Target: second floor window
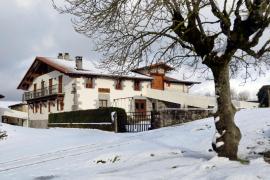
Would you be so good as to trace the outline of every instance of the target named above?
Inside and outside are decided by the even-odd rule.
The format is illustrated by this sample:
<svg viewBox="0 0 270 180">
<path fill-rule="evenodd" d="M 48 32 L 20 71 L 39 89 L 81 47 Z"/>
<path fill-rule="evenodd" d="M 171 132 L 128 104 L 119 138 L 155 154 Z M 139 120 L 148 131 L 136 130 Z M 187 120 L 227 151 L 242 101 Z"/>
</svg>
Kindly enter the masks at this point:
<svg viewBox="0 0 270 180">
<path fill-rule="evenodd" d="M 140 81 L 139 80 L 135 80 L 134 83 L 134 90 L 136 91 L 140 91 Z"/>
<path fill-rule="evenodd" d="M 87 78 L 86 81 L 86 88 L 93 88 L 93 78 Z"/>
<path fill-rule="evenodd" d="M 122 90 L 122 80 L 118 79 L 116 82 L 116 84 L 115 88 L 118 90 Z"/>
</svg>

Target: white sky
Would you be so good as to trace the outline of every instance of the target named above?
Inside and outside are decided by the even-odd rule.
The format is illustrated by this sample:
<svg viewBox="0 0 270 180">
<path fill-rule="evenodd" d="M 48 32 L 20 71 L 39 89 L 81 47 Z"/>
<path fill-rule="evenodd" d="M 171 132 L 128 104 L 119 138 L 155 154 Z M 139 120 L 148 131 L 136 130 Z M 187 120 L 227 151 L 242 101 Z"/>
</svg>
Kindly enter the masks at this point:
<svg viewBox="0 0 270 180">
<path fill-rule="evenodd" d="M 0 64 L 0 81 L 1 85 L 0 94 L 6 95 L 6 100 L 21 100 L 22 91 L 16 90 L 17 86 L 25 73 L 34 59 L 35 56 L 50 56 L 55 57 L 58 52 L 69 52 L 72 56 L 81 55 L 90 60 L 96 62 L 99 58 L 99 54 L 91 50 L 94 48 L 93 41 L 75 32 L 70 21 L 71 17 L 67 15 L 61 15 L 52 8 L 51 0 L 7 0 L 0 3 L 0 20 L 1 24 L 0 37 L 0 53 L 1 57 Z M 231 81 L 232 88 L 239 92 L 245 90 L 250 92 L 252 99 L 256 99 L 256 94 L 261 86 L 266 84 L 270 84 L 270 75 L 267 71 L 265 77 L 258 77 L 256 81 L 248 81 L 245 85 L 241 85 L 242 80 L 236 79 Z M 214 86 L 212 81 L 206 81 L 200 85 L 196 85 L 191 88 L 191 92 L 199 94 L 204 94 L 208 92 L 214 93 Z M 183 79 L 183 74 L 189 70 L 182 70 L 177 73 L 173 73 L 173 77 L 179 79 Z M 193 76 L 192 78 L 184 80 L 194 80 L 205 81 L 196 76 Z"/>
</svg>

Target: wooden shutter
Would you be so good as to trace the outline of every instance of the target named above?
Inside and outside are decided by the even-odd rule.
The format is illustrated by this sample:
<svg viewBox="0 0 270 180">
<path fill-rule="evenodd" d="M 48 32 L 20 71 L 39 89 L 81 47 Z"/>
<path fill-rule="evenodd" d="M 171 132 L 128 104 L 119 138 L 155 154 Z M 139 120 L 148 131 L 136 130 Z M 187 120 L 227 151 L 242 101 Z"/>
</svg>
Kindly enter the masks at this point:
<svg viewBox="0 0 270 180">
<path fill-rule="evenodd" d="M 49 79 L 49 94 L 52 94 L 52 91 L 53 79 Z"/>
<path fill-rule="evenodd" d="M 63 84 L 63 77 L 61 74 L 58 78 L 58 93 L 62 93 L 63 91 L 62 92 Z"/>
</svg>

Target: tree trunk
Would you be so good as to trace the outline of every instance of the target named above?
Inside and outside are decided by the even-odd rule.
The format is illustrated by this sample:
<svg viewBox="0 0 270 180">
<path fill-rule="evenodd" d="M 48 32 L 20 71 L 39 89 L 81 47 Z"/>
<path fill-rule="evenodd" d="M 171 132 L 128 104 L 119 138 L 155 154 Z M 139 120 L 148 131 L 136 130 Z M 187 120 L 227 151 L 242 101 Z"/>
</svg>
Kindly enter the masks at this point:
<svg viewBox="0 0 270 180">
<path fill-rule="evenodd" d="M 234 118 L 236 111 L 236 109 L 232 103 L 231 98 L 230 88 L 229 75 L 229 68 L 228 64 L 220 64 L 211 68 L 213 73 L 215 84 L 215 93 L 217 97 L 217 103 L 218 107 L 217 112 L 215 116 L 215 120 L 216 132 L 214 136 L 212 145 L 214 150 L 218 153 L 218 156 L 230 158 L 228 159 L 232 160 L 236 160 L 237 158 L 238 147 L 241 137 L 241 133 L 239 129 L 234 122 Z"/>
</svg>

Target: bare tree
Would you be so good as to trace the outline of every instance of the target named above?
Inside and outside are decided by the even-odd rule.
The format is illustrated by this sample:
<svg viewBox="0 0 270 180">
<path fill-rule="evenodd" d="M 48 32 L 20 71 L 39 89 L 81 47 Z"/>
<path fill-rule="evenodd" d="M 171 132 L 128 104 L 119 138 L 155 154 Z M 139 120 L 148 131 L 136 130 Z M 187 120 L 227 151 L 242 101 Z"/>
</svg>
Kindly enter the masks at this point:
<svg viewBox="0 0 270 180">
<path fill-rule="evenodd" d="M 102 62 L 104 67 L 115 67 L 115 70 L 119 72 L 135 68 L 141 63 L 150 64 L 156 61 L 163 60 L 176 67 L 183 65 L 188 65 L 207 73 L 211 71 L 215 82 L 215 93 L 217 97 L 218 109 L 215 118 L 216 132 L 213 144 L 213 148 L 217 152 L 219 156 L 227 157 L 233 160 L 237 159 L 238 144 L 241 138 L 241 134 L 239 128 L 235 125 L 234 120 L 236 109 L 231 102 L 230 85 L 229 79 L 230 75 L 234 75 L 241 70 L 245 69 L 244 78 L 251 77 L 250 69 L 254 67 L 260 73 L 266 65 L 269 65 L 268 56 L 270 40 L 267 38 L 262 38 L 267 30 L 270 20 L 270 9 L 269 0 L 149 0 L 65 0 L 65 4 L 59 5 L 53 4 L 59 12 L 71 14 L 75 16 L 73 20 L 76 31 L 97 40 L 97 50 L 102 51 L 105 57 Z M 209 69 L 200 69 L 206 67 Z"/>
<path fill-rule="evenodd" d="M 238 96 L 238 100 L 243 101 L 247 101 L 249 99 L 250 95 L 248 91 L 243 91 L 239 93 Z"/>
</svg>

